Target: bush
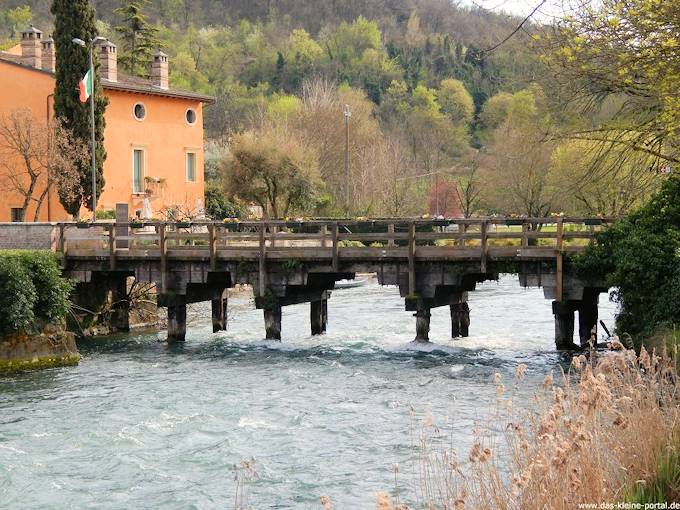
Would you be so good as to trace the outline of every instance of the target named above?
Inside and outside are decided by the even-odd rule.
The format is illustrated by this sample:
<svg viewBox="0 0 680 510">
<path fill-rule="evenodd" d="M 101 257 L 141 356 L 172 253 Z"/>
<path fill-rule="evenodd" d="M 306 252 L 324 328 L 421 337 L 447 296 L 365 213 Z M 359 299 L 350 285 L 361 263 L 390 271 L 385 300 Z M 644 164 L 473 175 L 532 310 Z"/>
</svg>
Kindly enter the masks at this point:
<svg viewBox="0 0 680 510">
<path fill-rule="evenodd" d="M 584 254 L 576 258 L 575 265 L 578 272 L 584 275 L 606 274 L 609 285 L 615 288 L 612 298 L 622 306 L 617 321 L 618 332 L 634 335 L 646 335 L 658 328 L 680 324 L 680 307 L 677 302 L 680 291 L 680 176 L 673 176 L 666 181 L 659 192 L 643 207 L 625 217 L 607 230 L 597 235 L 595 243 L 590 246 Z"/>
<path fill-rule="evenodd" d="M 214 220 L 222 220 L 226 218 L 244 218 L 246 215 L 245 209 L 240 205 L 229 200 L 221 187 L 215 184 L 206 184 L 205 191 L 205 207 L 207 215 Z"/>
<path fill-rule="evenodd" d="M 1 251 L 0 256 L 0 337 L 18 331 L 34 331 L 41 328 L 45 323 L 62 321 L 68 311 L 70 294 L 74 286 L 72 282 L 63 278 L 55 255 L 45 251 Z"/>
</svg>

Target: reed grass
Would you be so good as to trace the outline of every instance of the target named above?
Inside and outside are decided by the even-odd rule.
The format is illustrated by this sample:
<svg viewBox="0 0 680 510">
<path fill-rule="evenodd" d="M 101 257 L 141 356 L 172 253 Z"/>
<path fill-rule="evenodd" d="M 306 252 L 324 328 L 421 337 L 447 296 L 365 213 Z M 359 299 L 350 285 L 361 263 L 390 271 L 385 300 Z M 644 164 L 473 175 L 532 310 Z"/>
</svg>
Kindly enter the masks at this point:
<svg viewBox="0 0 680 510">
<path fill-rule="evenodd" d="M 476 430 L 474 445 L 461 457 L 452 444 L 442 448 L 436 440 L 439 430 L 429 423 L 422 424 L 419 436 L 419 458 L 416 505 L 411 507 L 393 501 L 387 493 L 379 493 L 376 508 L 383 510 L 425 509 L 430 510 L 521 510 L 540 509 L 571 510 L 591 504 L 615 503 L 636 498 L 641 501 L 661 497 L 673 481 L 678 481 L 678 439 L 680 414 L 676 363 L 677 345 L 671 353 L 665 349 L 649 352 L 643 347 L 639 353 L 626 349 L 616 338 L 611 344 L 612 352 L 574 357 L 570 367 L 555 379 L 548 373 L 529 411 L 513 411 L 513 395 L 524 376 L 525 367 L 520 365 L 508 392 L 499 373 L 495 376 L 498 398 L 492 425 Z M 499 423 L 505 424 L 504 432 L 494 435 Z"/>
</svg>

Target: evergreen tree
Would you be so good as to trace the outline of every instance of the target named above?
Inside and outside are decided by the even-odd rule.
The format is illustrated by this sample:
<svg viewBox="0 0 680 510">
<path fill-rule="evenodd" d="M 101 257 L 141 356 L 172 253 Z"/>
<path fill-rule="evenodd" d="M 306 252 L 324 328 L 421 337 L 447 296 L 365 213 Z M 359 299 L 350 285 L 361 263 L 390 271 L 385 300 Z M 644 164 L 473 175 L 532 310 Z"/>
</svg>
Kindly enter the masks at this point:
<svg viewBox="0 0 680 510">
<path fill-rule="evenodd" d="M 55 115 L 71 133 L 75 140 L 80 140 L 88 146 L 91 146 L 91 136 L 89 102 L 81 103 L 79 99 L 78 84 L 89 69 L 89 58 L 88 49 L 77 45 L 72 42 L 75 37 L 89 44 L 97 35 L 94 10 L 88 0 L 53 0 L 51 11 L 55 18 L 54 38 L 57 57 L 56 64 L 56 84 L 54 98 L 54 109 Z M 95 137 L 97 168 L 97 196 L 101 195 L 104 184 L 103 165 L 106 155 L 104 147 L 104 134 L 105 122 L 104 115 L 108 100 L 103 93 L 98 73 L 99 61 L 94 59 Z M 68 213 L 77 216 L 82 204 L 91 209 L 92 197 L 92 179 L 90 162 L 78 166 L 83 194 L 74 198 L 60 193 L 60 200 Z"/>
<path fill-rule="evenodd" d="M 114 11 L 121 20 L 121 24 L 115 27 L 115 31 L 119 34 L 122 48 L 119 57 L 118 62 L 122 69 L 131 74 L 145 77 L 149 76 L 149 68 L 153 53 L 159 46 L 157 35 L 158 30 L 149 23 L 143 11 L 143 7 L 149 3 L 145 0 L 122 0 L 120 7 Z"/>
</svg>

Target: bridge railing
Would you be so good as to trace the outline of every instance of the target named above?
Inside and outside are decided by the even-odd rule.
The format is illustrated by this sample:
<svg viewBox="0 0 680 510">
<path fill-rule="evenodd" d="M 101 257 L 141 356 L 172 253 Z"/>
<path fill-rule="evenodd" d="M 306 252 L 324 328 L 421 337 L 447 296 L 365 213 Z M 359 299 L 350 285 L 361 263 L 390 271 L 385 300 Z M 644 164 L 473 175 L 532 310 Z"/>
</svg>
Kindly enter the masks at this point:
<svg viewBox="0 0 680 510">
<path fill-rule="evenodd" d="M 471 258 L 526 256 L 546 257 L 557 252 L 581 251 L 595 235 L 611 221 L 606 218 L 572 218 L 559 216 L 546 218 L 477 218 L 442 220 L 418 219 L 199 222 L 178 223 L 146 222 L 60 223 L 56 249 L 70 256 L 158 256 L 163 254 L 218 257 L 228 258 L 238 252 L 257 257 L 260 251 L 267 251 L 272 256 L 295 255 L 301 257 L 337 259 L 342 256 L 407 256 L 410 251 L 427 258 L 436 256 Z"/>
</svg>

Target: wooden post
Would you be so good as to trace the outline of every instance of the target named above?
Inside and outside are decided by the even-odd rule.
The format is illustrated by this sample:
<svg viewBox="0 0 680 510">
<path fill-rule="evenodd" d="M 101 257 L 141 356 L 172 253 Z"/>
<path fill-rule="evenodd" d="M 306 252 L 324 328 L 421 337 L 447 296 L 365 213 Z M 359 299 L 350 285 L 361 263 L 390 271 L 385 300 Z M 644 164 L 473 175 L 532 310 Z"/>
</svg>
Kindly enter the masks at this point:
<svg viewBox="0 0 680 510">
<path fill-rule="evenodd" d="M 58 227 L 57 251 L 64 254 L 65 256 L 65 225 L 63 224 L 59 224 Z"/>
<path fill-rule="evenodd" d="M 264 297 L 266 290 L 266 239 L 265 232 L 266 226 L 264 222 L 261 222 L 259 232 L 259 296 Z"/>
<path fill-rule="evenodd" d="M 394 248 L 395 246 L 395 241 L 393 237 L 388 238 L 388 245 L 387 243 L 388 248 Z M 395 226 L 393 223 L 389 223 L 391 224 L 388 224 L 388 233 L 390 234 L 394 234 L 395 232 Z"/>
<path fill-rule="evenodd" d="M 216 239 L 216 229 L 214 224 L 210 224 L 208 227 L 209 237 L 210 259 L 210 269 L 215 272 L 216 266 L 216 258 L 217 254 Z"/>
<path fill-rule="evenodd" d="M 322 248 L 326 248 L 328 245 L 327 241 L 328 233 L 328 228 L 327 224 L 323 224 L 320 229 L 320 233 L 322 237 L 321 246 Z"/>
<path fill-rule="evenodd" d="M 526 249 L 529 245 L 529 240 L 528 235 L 529 229 L 529 225 L 526 221 L 522 223 L 522 232 L 521 247 Z"/>
<path fill-rule="evenodd" d="M 408 244 L 408 293 L 410 297 L 414 296 L 416 291 L 415 257 L 416 253 L 416 243 L 415 236 L 416 230 L 415 223 L 411 222 L 409 225 Z"/>
<path fill-rule="evenodd" d="M 161 270 L 161 291 L 164 292 L 167 290 L 167 253 L 166 230 L 166 225 L 161 223 L 158 227 L 159 237 L 160 264 Z"/>
<path fill-rule="evenodd" d="M 115 224 L 108 225 L 109 245 L 109 260 L 110 270 L 115 272 L 116 266 L 116 229 Z"/>
<path fill-rule="evenodd" d="M 563 236 L 564 231 L 563 218 L 558 218 L 557 223 L 556 257 L 556 299 L 559 303 L 563 301 Z"/>
<path fill-rule="evenodd" d="M 338 272 L 339 270 L 339 241 L 338 237 L 339 233 L 338 223 L 336 221 L 333 225 L 332 232 L 333 237 L 332 244 L 332 265 L 333 271 Z"/>
<path fill-rule="evenodd" d="M 488 244 L 488 239 L 487 235 L 488 229 L 488 221 L 484 220 L 481 224 L 481 272 L 486 274 L 487 270 Z"/>
<path fill-rule="evenodd" d="M 469 226 L 465 223 L 461 223 L 460 225 L 459 223 L 459 234 L 460 234 L 458 242 L 458 246 L 462 248 L 465 248 L 465 243 L 466 245 L 465 238 L 462 236 L 467 233 L 467 226 Z"/>
</svg>

